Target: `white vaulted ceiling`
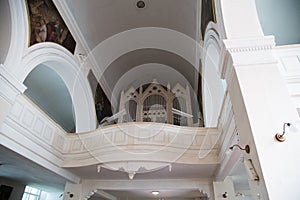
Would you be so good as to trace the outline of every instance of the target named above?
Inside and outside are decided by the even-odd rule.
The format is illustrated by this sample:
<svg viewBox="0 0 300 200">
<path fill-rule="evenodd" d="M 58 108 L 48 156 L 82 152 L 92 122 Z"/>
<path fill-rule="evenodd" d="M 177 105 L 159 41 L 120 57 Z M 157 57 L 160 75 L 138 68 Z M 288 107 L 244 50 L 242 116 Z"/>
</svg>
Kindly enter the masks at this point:
<svg viewBox="0 0 300 200">
<path fill-rule="evenodd" d="M 178 0 L 145 0 L 146 6 L 144 9 L 137 9 L 136 4 L 137 0 L 89 0 L 88 2 L 80 0 L 66 0 L 67 4 L 76 22 L 90 49 L 92 49 L 104 40 L 111 36 L 124 31 L 136 28 L 147 27 L 162 27 L 178 31 L 187 35 L 195 39 L 197 34 L 197 0 L 190 0 L 186 1 Z"/>
<path fill-rule="evenodd" d="M 78 34 L 88 51 L 93 52 L 98 66 L 92 71 L 101 71 L 101 75 L 96 75 L 98 79 L 106 79 L 100 84 L 106 84 L 103 88 L 108 88 L 108 91 L 113 91 L 116 84 L 121 77 L 132 69 L 140 65 L 150 63 L 164 64 L 176 70 L 183 75 L 188 83 L 194 88 L 198 81 L 199 59 L 197 55 L 196 42 L 200 40 L 200 26 L 199 22 L 200 0 L 190 0 L 186 1 L 178 0 L 145 0 L 146 6 L 140 10 L 136 5 L 137 0 L 89 0 L 88 2 L 79 0 L 67 0 L 62 6 L 70 11 L 68 16 L 77 27 Z M 193 42 L 186 47 L 186 41 L 181 40 L 171 35 L 173 33 L 187 38 Z M 127 35 L 124 39 L 119 41 L 117 38 L 124 37 L 119 34 L 127 32 L 129 35 L 136 34 L 133 39 Z M 160 42 L 154 41 L 161 37 Z M 160 31 L 165 31 L 163 36 Z M 163 48 L 168 46 L 170 50 Z M 100 47 L 105 50 L 99 51 Z M 152 35 L 157 32 L 157 36 Z M 168 81 L 168 76 L 164 78 Z M 107 42 L 112 40 L 116 42 Z M 110 61 L 106 61 L 111 57 Z M 155 72 L 154 74 L 149 76 L 155 76 Z"/>
</svg>

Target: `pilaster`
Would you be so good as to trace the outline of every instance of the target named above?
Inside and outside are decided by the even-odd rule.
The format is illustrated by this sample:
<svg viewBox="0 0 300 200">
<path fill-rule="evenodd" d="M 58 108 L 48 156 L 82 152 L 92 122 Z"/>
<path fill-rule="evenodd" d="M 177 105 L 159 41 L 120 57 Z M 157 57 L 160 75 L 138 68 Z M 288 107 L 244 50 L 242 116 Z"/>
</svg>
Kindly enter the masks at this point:
<svg viewBox="0 0 300 200">
<path fill-rule="evenodd" d="M 297 144 L 300 139 L 300 134 L 289 134 L 288 142 L 280 143 L 274 139 L 274 135 L 278 132 L 282 131 L 282 126 L 286 121 L 296 125 L 298 118 L 296 109 L 293 105 L 283 78 L 279 72 L 276 59 L 273 57 L 272 50 L 274 43 L 274 37 L 260 37 L 262 38 L 239 39 L 225 40 L 222 51 L 222 76 L 227 80 L 228 90 L 232 103 L 236 124 L 240 137 L 240 143 L 250 145 L 250 152 L 249 157 L 252 161 L 253 167 L 258 174 L 260 180 L 252 180 L 249 176 L 249 183 L 254 197 L 258 196 L 262 199 L 270 199 L 274 200 L 285 199 L 296 199 L 298 191 L 294 186 L 300 184 L 300 180 L 292 177 L 299 177 L 300 173 L 296 166 L 300 163 L 300 148 Z"/>
</svg>

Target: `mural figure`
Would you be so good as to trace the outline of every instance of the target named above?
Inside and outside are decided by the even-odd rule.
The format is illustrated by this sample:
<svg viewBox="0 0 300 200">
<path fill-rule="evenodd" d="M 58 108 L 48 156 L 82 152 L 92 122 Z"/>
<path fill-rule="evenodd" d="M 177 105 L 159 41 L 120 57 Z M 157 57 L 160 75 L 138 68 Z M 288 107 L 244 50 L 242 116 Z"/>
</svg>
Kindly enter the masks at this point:
<svg viewBox="0 0 300 200">
<path fill-rule="evenodd" d="M 28 11 L 29 17 L 29 23 L 31 31 L 30 37 L 29 46 L 42 42 L 53 42 L 61 45 L 73 53 L 75 49 L 76 43 L 68 28 L 65 24 L 63 20 L 55 6 L 52 0 L 26 0 L 27 4 Z"/>
</svg>

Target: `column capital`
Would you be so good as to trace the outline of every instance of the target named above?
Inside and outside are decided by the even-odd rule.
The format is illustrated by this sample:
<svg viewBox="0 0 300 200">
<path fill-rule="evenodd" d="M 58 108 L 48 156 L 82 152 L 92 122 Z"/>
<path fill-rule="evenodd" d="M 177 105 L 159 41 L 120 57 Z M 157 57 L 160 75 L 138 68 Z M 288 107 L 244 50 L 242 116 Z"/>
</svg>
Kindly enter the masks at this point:
<svg viewBox="0 0 300 200">
<path fill-rule="evenodd" d="M 233 67 L 247 66 L 251 65 L 272 64 L 278 63 L 277 62 L 272 53 L 272 49 L 273 49 L 275 45 L 275 41 L 274 36 L 265 36 L 263 37 L 248 38 L 236 39 L 229 39 L 223 40 L 221 51 L 221 58 L 220 62 L 221 66 L 221 76 L 223 79 L 227 79 L 231 77 Z"/>
</svg>

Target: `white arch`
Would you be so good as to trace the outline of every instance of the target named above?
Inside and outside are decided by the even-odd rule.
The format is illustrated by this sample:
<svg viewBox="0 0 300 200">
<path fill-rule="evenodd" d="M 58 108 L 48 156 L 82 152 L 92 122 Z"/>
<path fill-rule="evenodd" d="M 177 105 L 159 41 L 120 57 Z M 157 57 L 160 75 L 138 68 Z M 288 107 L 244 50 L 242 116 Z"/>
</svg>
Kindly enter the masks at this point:
<svg viewBox="0 0 300 200">
<path fill-rule="evenodd" d="M 164 50 L 175 54 L 180 56 L 189 62 L 198 70 L 199 57 L 196 55 L 201 50 L 200 46 L 198 42 L 192 38 L 180 32 L 173 30 L 165 28 L 157 27 L 143 27 L 124 31 L 120 33 L 114 35 L 105 40 L 96 46 L 91 52 L 87 60 L 90 61 L 92 60 L 95 64 L 93 70 L 98 80 L 107 67 L 115 60 L 121 56 L 129 52 L 140 49 L 146 49 L 148 48 Z M 88 67 L 91 64 L 86 63 Z"/>
<path fill-rule="evenodd" d="M 225 0 L 220 0 L 221 10 L 221 18 L 223 21 L 224 28 L 225 30 L 225 34 L 228 39 L 249 38 L 255 38 L 264 36 L 259 20 L 257 12 L 256 7 L 255 1 L 251 0 L 242 0 L 244 1 L 237 0 L 233 0 L 229 1 Z"/>
<path fill-rule="evenodd" d="M 28 34 L 29 30 L 28 25 L 28 18 L 27 14 L 25 1 L 21 1 L 9 0 L 10 11 L 11 15 L 11 38 L 9 48 L 6 59 L 4 63 L 4 65 L 7 69 L 9 71 L 13 73 L 17 72 L 19 69 L 21 58 L 26 48 L 28 48 Z"/>
<path fill-rule="evenodd" d="M 221 49 L 220 46 L 220 42 L 218 34 L 212 29 L 208 29 L 206 33 L 205 33 L 203 58 L 202 62 L 204 66 L 202 70 L 203 96 L 203 111 L 205 126 L 208 127 L 216 127 L 218 123 L 218 118 L 220 113 L 225 92 L 226 88 L 225 81 L 221 79 L 220 66 L 220 53 Z"/>
<path fill-rule="evenodd" d="M 22 83 L 30 72 L 39 64 L 43 63 L 45 64 L 57 72 L 61 77 L 65 83 L 71 95 L 75 112 L 76 126 L 76 131 L 79 132 L 92 130 L 96 128 L 96 120 L 94 108 L 93 96 L 90 90 L 89 84 L 80 69 L 78 63 L 74 60 L 74 56 L 67 50 L 57 44 L 49 43 L 44 43 L 36 44 L 28 48 L 29 29 L 28 16 L 26 8 L 26 1 L 21 1 L 9 0 L 9 3 L 11 15 L 11 38 L 10 45 L 6 59 L 4 63 L 5 68 Z"/>
<path fill-rule="evenodd" d="M 59 45 L 52 43 L 39 43 L 29 48 L 26 54 L 23 58 L 20 66 L 24 67 L 20 69 L 17 75 L 18 79 L 23 82 L 29 73 L 38 65 L 43 63 L 53 70 L 62 78 L 66 85 L 70 93 L 72 100 L 74 108 L 76 124 L 76 132 L 81 132 L 93 130 L 96 128 L 96 123 L 95 108 L 94 104 L 93 97 L 89 84 L 82 70 L 70 52 Z"/>
</svg>

